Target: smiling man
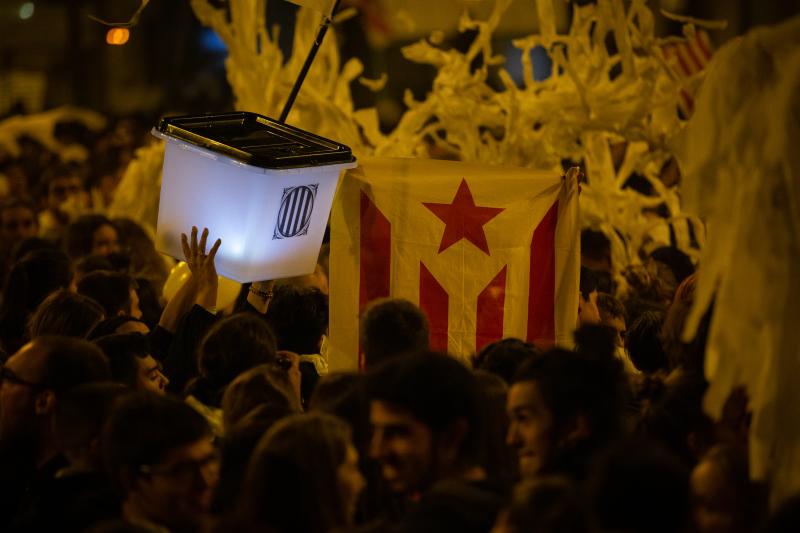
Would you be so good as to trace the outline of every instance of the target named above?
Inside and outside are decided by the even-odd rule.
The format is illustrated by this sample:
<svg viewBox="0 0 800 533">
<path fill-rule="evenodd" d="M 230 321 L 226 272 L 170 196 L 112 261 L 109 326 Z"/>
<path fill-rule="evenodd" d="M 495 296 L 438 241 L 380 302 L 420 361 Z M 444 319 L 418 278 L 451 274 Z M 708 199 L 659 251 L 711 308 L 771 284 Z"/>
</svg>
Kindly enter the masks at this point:
<svg viewBox="0 0 800 533">
<path fill-rule="evenodd" d="M 505 498 L 505 487 L 489 479 L 483 466 L 481 394 L 473 374 L 462 364 L 446 354 L 425 352 L 391 359 L 373 370 L 368 376 L 367 387 L 370 400 L 370 420 L 373 430 L 369 456 L 379 463 L 383 479 L 394 493 L 405 495 L 413 504 L 398 526 L 396 531 L 421 533 L 427 531 L 488 531 Z"/>
<path fill-rule="evenodd" d="M 560 474 L 579 480 L 584 478 L 591 458 L 611 440 L 622 433 L 622 409 L 627 387 L 621 363 L 610 355 L 576 352 L 554 349 L 527 361 L 521 366 L 509 391 L 507 405 L 510 423 L 506 442 L 517 450 L 520 474 L 524 477 L 533 477 L 542 474 Z"/>
</svg>

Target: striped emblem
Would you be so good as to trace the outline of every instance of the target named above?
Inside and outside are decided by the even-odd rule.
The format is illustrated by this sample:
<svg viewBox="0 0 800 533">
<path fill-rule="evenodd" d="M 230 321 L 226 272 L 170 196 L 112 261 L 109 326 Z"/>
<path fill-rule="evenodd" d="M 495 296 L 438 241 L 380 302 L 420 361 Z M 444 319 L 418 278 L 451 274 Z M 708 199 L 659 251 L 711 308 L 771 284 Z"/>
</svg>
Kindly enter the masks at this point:
<svg viewBox="0 0 800 533">
<path fill-rule="evenodd" d="M 318 189 L 318 184 L 307 185 L 285 188 L 280 206 L 274 231 L 273 239 L 290 238 L 307 234 L 314 205 L 315 196 Z"/>
</svg>

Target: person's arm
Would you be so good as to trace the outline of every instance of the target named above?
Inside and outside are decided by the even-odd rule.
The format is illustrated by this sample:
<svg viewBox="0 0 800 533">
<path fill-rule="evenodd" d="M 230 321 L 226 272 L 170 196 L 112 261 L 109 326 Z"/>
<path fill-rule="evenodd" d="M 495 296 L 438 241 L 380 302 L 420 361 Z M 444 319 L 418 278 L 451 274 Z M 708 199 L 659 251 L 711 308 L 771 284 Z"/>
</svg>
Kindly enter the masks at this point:
<svg viewBox="0 0 800 533">
<path fill-rule="evenodd" d="M 247 303 L 257 312 L 265 315 L 272 297 L 274 284 L 275 284 L 274 280 L 254 282 L 250 287 L 247 298 Z"/>
</svg>

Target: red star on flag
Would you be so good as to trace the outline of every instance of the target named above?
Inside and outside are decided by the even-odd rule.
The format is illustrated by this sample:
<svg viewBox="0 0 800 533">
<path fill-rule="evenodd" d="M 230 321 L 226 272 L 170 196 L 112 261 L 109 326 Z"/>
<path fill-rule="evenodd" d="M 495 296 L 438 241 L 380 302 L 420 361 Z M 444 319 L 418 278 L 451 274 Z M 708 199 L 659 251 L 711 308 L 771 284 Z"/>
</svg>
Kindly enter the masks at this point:
<svg viewBox="0 0 800 533">
<path fill-rule="evenodd" d="M 485 207 L 476 205 L 466 180 L 462 180 L 451 204 L 444 204 L 423 202 L 424 206 L 432 212 L 446 225 L 438 252 L 441 253 L 462 239 L 466 239 L 489 256 L 490 254 L 488 244 L 483 226 L 499 214 L 504 208 Z"/>
</svg>

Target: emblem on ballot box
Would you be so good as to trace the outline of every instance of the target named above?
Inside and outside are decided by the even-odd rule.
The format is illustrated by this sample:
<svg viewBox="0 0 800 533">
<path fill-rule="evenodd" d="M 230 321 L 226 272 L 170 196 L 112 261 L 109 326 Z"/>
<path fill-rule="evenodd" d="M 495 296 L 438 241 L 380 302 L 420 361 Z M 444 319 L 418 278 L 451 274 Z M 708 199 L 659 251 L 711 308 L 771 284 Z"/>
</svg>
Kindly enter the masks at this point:
<svg viewBox="0 0 800 533">
<path fill-rule="evenodd" d="M 308 185 L 284 188 L 281 202 L 273 235 L 273 239 L 290 238 L 307 234 L 314 206 L 314 202 L 319 184 Z"/>
</svg>

